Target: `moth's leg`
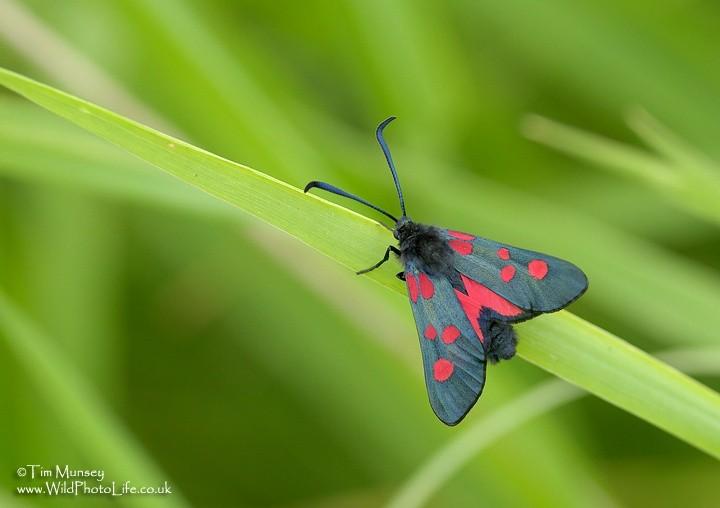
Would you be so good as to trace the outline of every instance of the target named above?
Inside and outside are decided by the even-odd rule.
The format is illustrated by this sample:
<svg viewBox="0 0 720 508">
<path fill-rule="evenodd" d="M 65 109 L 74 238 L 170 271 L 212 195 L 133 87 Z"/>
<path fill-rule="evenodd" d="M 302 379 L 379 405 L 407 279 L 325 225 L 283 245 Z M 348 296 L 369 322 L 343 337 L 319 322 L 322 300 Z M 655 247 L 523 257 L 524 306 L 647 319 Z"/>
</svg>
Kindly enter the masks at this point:
<svg viewBox="0 0 720 508">
<path fill-rule="evenodd" d="M 403 271 L 396 273 L 396 278 L 397 278 L 402 281 L 405 281 L 405 272 Z"/>
<path fill-rule="evenodd" d="M 357 275 L 365 274 L 378 268 L 383 264 L 389 260 L 390 252 L 396 253 L 395 254 L 400 256 L 400 251 L 394 246 L 390 245 L 386 250 L 382 259 L 374 265 L 366 269 L 356 272 Z"/>
</svg>

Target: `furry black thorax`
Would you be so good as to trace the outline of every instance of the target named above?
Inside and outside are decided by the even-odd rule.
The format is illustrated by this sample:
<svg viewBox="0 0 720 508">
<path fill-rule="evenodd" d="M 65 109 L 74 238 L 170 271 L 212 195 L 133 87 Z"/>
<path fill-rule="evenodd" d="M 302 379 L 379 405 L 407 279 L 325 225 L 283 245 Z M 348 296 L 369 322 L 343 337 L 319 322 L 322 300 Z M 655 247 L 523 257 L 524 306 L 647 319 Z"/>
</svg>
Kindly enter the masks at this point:
<svg viewBox="0 0 720 508">
<path fill-rule="evenodd" d="M 404 215 L 396 224 L 393 234 L 398 241 L 401 254 L 400 258 L 404 265 L 412 263 L 421 271 L 431 276 L 442 275 L 450 277 L 453 275 L 453 261 L 454 253 L 446 241 L 441 235 L 441 230 L 435 227 L 416 223 Z"/>
</svg>

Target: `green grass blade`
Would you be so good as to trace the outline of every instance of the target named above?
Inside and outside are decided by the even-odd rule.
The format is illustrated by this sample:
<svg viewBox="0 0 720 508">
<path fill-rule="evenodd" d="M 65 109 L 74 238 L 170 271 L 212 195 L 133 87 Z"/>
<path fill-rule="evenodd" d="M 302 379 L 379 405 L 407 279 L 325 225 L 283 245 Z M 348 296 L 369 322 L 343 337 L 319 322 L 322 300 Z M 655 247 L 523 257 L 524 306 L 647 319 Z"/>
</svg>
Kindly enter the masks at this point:
<svg viewBox="0 0 720 508">
<path fill-rule="evenodd" d="M 361 237 L 356 240 L 371 248 L 371 252 L 383 251 L 388 243 L 389 233 L 379 224 L 354 212 L 311 195 L 305 195 L 301 190 L 245 166 L 229 161 L 91 104 L 6 70 L 0 70 L 0 82 L 31 100 L 88 130 L 112 142 L 173 175 L 289 233 L 352 268 L 363 266 L 371 256 L 364 256 L 363 249 L 354 249 L 352 243 L 338 244 L 335 239 L 345 235 L 347 231 L 353 230 Z"/>
<path fill-rule="evenodd" d="M 432 457 L 401 487 L 388 504 L 388 508 L 412 508 L 422 506 L 456 474 L 458 470 L 478 453 L 498 439 L 530 420 L 563 404 L 579 398 L 583 392 L 575 387 L 556 379 L 547 381 L 528 391 L 475 423 L 456 438 L 451 440 Z"/>
<path fill-rule="evenodd" d="M 410 160 L 414 173 L 421 170 L 426 177 L 403 179 L 408 192 L 431 208 L 439 223 L 482 229 L 488 236 L 558 254 L 582 265 L 593 280 L 593 290 L 584 297 L 583 304 L 618 317 L 660 343 L 675 345 L 680 341 L 698 344 L 714 343 L 717 339 L 714 329 L 720 325 L 720 317 L 713 311 L 720 306 L 720 278 L 710 269 L 597 221 L 549 204 L 543 199 L 475 178 L 446 178 L 443 184 L 447 193 L 458 197 L 457 203 L 475 203 L 480 195 L 484 206 L 458 206 L 439 197 L 429 167 L 439 173 L 452 170 L 436 160 L 424 161 L 418 156 Z M 0 173 L 24 181 L 55 184 L 137 204 L 171 208 L 216 218 L 235 220 L 246 216 L 241 211 L 165 173 L 150 170 L 147 164 L 82 131 L 66 128 L 63 121 L 14 99 L 0 101 L 0 115 L 9 119 L 6 125 L 0 125 Z M 357 143 L 340 143 L 348 158 L 369 166 L 372 162 L 357 149 Z M 517 227 L 529 223 L 556 225 L 557 233 L 549 235 L 545 228 Z M 487 213 L 483 210 L 503 210 L 507 203 L 513 203 L 514 214 Z M 365 260 L 365 264 L 373 263 L 375 255 Z M 614 245 L 612 250 L 603 249 L 607 245 Z M 673 299 L 661 297 L 673 293 Z"/>
<path fill-rule="evenodd" d="M 0 36 L 29 62 L 41 69 L 64 87 L 99 103 L 113 106 L 129 115 L 164 131 L 177 133 L 176 129 L 145 105 L 138 101 L 121 86 L 83 54 L 77 51 L 26 5 L 12 0 L 5 0 L 1 3 L 3 15 L 0 19 Z"/>
<path fill-rule="evenodd" d="M 0 83 L 51 111 L 116 144 L 181 179 L 285 231 L 353 270 L 363 266 L 393 241 L 390 233 L 380 225 L 360 215 L 316 197 L 304 195 L 300 190 L 249 168 L 229 161 L 160 133 L 101 108 L 9 71 L 1 70 Z M 529 361 L 587 390 L 673 434 L 716 457 L 720 457 L 720 395 L 607 333 L 565 312 L 555 314 L 518 326 L 522 342 L 518 353 Z M 373 279 L 404 295 L 404 288 L 387 270 L 371 273 Z"/>
<path fill-rule="evenodd" d="M 16 227 L 20 230 L 29 268 L 24 278 L 23 290 L 25 306 L 75 361 L 80 371 L 96 388 L 109 396 L 118 392 L 116 362 L 118 351 L 115 314 L 117 302 L 114 298 L 118 275 L 118 233 L 113 213 L 105 203 L 84 196 L 80 193 L 37 187 L 28 192 L 24 204 L 24 222 Z"/>
<path fill-rule="evenodd" d="M 124 481 L 130 479 L 135 486 L 160 484 L 169 477 L 159 470 L 132 435 L 115 419 L 102 402 L 66 359 L 62 351 L 58 350 L 6 297 L 0 289 L 0 337 L 14 356 L 16 362 L 23 367 L 47 406 L 53 411 L 70 441 L 98 466 L 108 470 L 108 480 Z M 116 499 L 126 506 L 179 508 L 188 506 L 180 494 L 176 492 L 168 496 L 126 496 Z"/>
<path fill-rule="evenodd" d="M 616 171 L 639 179 L 657 188 L 676 205 L 700 218 L 720 224 L 720 174 L 709 161 L 686 146 L 647 116 L 635 114 L 631 118 L 631 126 L 644 139 L 670 159 L 666 160 L 616 141 L 608 139 L 537 116 L 529 116 L 525 123 L 524 130 L 527 137 L 602 168 Z"/>
<path fill-rule="evenodd" d="M 642 108 L 633 108 L 627 113 L 626 120 L 630 128 L 649 146 L 653 148 L 670 162 L 674 162 L 678 170 L 687 172 L 689 177 L 693 175 L 720 178 L 720 171 L 717 165 L 698 150 L 679 137 Z"/>
<path fill-rule="evenodd" d="M 702 147 L 717 147 L 715 127 L 720 110 L 716 98 L 716 82 L 707 79 L 705 69 L 688 67 L 689 55 L 668 50 L 667 39 L 676 38 L 687 44 L 682 32 L 666 27 L 662 35 L 654 35 L 626 28 L 646 23 L 649 18 L 637 3 L 623 2 L 627 8 L 620 19 L 611 7 L 601 8 L 605 5 L 558 0 L 535 3 L 519 0 L 502 2 L 462 2 L 468 9 L 463 19 L 477 31 L 492 30 L 498 39 L 494 43 L 508 49 L 513 62 L 541 70 L 543 76 L 553 76 L 556 87 L 572 95 L 577 94 L 596 107 L 613 112 L 641 98 L 645 106 L 661 114 L 693 139 L 702 140 Z M 698 9 L 692 13 L 703 17 L 703 11 Z"/>
<path fill-rule="evenodd" d="M 153 33 L 164 33 L 174 46 L 182 49 L 191 69 L 206 80 L 208 91 L 217 95 L 224 106 L 231 122 L 226 125 L 233 127 L 233 134 L 228 138 L 236 138 L 238 130 L 245 138 L 250 138 L 263 153 L 263 159 L 275 167 L 280 167 L 286 175 L 296 174 L 299 167 L 322 167 L 325 163 L 318 151 L 304 139 L 299 128 L 288 120 L 271 96 L 255 81 L 246 65 L 229 50 L 213 30 L 201 30 L 203 16 L 199 7 L 191 2 L 177 1 L 169 12 L 162 4 L 133 0 L 134 7 L 153 22 Z M 285 149 L 277 150 L 274 139 L 284 139 Z M 187 33 L 193 33 L 192 42 L 188 40 Z"/>
<path fill-rule="evenodd" d="M 681 179 L 673 167 L 654 156 L 636 148 L 570 127 L 537 115 L 528 115 L 523 124 L 523 133 L 530 139 L 582 159 L 639 179 L 658 186 L 667 187 L 673 187 Z"/>
<path fill-rule="evenodd" d="M 396 493 L 388 504 L 388 508 L 413 508 L 423 506 L 451 478 L 476 455 L 502 437 L 513 432 L 531 420 L 560 406 L 581 398 L 586 393 L 560 380 L 551 380 L 540 384 L 478 421 L 449 442 L 423 464 Z M 720 349 L 716 348 L 694 348 L 668 351 L 660 356 L 689 374 L 716 375 L 720 373 Z"/>
<path fill-rule="evenodd" d="M 644 418 L 670 433 L 677 435 L 678 423 L 682 420 L 682 438 L 691 443 L 704 442 L 710 446 L 712 456 L 720 457 L 720 414 L 717 405 L 720 395 L 642 351 L 583 320 L 563 311 L 553 319 L 538 319 L 529 327 L 525 323 L 518 326 L 522 338 L 527 327 L 531 328 L 532 339 L 524 341 L 519 351 L 529 361 L 640 417 Z"/>
<path fill-rule="evenodd" d="M 720 279 L 715 272 L 690 260 L 572 210 L 554 205 L 536 195 L 519 192 L 485 179 L 460 175 L 443 180 L 444 193 L 458 197 L 451 203 L 437 192 L 437 174 L 461 172 L 441 160 L 429 158 L 420 153 L 398 151 L 406 165 L 414 170 L 402 179 L 407 193 L 433 211 L 433 222 L 482 229 L 487 236 L 511 243 L 558 254 L 583 266 L 593 281 L 593 290 L 584 297 L 583 304 L 620 318 L 633 327 L 641 326 L 644 333 L 659 343 L 675 345 L 680 341 L 698 344 L 714 343 L 718 340 L 714 329 L 720 325 L 720 318 L 715 311 L 720 305 Z M 161 172 L 149 171 L 145 164 L 80 131 L 65 128 L 63 122 L 16 100 L 0 101 L 0 114 L 9 117 L 8 125 L 0 125 L 0 172 L 25 180 L 77 186 L 115 198 L 165 206 L 214 216 L 235 217 L 243 215 L 239 210 Z M 328 151 L 336 151 L 360 167 L 369 167 L 379 154 L 377 149 L 369 143 L 361 143 L 351 135 L 339 136 L 340 126 L 336 122 L 331 129 L 320 130 L 327 138 L 334 133 L 337 143 L 328 144 Z M 514 214 L 498 213 L 487 214 L 486 210 L 503 210 L 512 202 Z M 517 227 L 532 223 L 548 224 L 547 228 Z M 363 261 L 367 265 L 374 261 L 375 255 Z M 474 205 L 481 198 L 484 206 Z M 661 297 L 673 293 L 673 299 Z"/>
</svg>

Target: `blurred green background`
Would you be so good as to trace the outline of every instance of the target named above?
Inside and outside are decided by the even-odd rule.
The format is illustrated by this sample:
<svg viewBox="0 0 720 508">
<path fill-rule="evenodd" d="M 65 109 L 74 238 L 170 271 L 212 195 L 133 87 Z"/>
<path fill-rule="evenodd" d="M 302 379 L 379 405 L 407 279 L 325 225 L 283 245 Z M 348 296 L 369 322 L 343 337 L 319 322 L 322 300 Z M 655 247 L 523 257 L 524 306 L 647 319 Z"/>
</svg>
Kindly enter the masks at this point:
<svg viewBox="0 0 720 508">
<path fill-rule="evenodd" d="M 400 118 L 387 130 L 412 217 L 569 258 L 587 271 L 592 286 L 571 311 L 648 351 L 717 344 L 720 325 L 720 171 L 713 161 L 720 156 L 720 68 L 717 63 L 720 4 L 708 1 L 397 1 L 357 0 L 292 2 L 156 0 L 94 1 L 0 0 L 0 65 L 45 82 L 300 187 L 315 178 L 352 190 L 390 211 L 398 210 L 392 181 L 372 135 L 377 122 L 393 113 Z M 484 397 L 459 428 L 445 428 L 429 410 L 410 307 L 380 287 L 345 270 L 292 239 L 238 213 L 4 90 L 0 95 L 0 285 L 5 316 L 0 345 L 0 506 L 238 506 L 378 506 L 386 503 L 409 476 L 457 433 L 549 376 L 519 359 L 490 369 Z M 588 397 L 541 417 L 493 443 L 432 497 L 430 506 L 718 506 L 718 465 L 713 459 L 607 403 Z M 177 492 L 164 498 L 14 496 L 17 466 L 34 463 L 106 469 L 119 482 L 135 474 L 140 484 L 168 480 Z M 601 136 L 561 136 L 560 127 L 529 115 L 541 115 Z M 528 139 L 550 140 L 554 134 L 570 158 Z M 717 378 L 700 379 L 717 390 Z"/>
</svg>

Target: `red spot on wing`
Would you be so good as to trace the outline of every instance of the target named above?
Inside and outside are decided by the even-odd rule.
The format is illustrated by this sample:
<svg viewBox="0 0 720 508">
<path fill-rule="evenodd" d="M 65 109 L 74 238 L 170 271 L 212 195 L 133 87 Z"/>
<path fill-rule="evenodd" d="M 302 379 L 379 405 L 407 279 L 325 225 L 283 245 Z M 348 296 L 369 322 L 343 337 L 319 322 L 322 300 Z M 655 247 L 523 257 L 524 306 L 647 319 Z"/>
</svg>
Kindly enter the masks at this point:
<svg viewBox="0 0 720 508">
<path fill-rule="evenodd" d="M 452 240 L 448 242 L 451 248 L 459 254 L 464 256 L 471 254 L 473 250 L 473 246 L 470 242 L 462 240 Z"/>
<path fill-rule="evenodd" d="M 469 241 L 474 239 L 476 237 L 474 236 L 469 234 L 456 231 L 449 230 L 448 233 L 452 236 L 458 239 L 463 240 Z"/>
<path fill-rule="evenodd" d="M 461 334 L 460 330 L 456 327 L 454 325 L 450 325 L 444 329 L 441 335 L 442 341 L 446 344 L 450 344 L 454 342 Z"/>
<path fill-rule="evenodd" d="M 508 249 L 503 247 L 504 248 L 499 248 L 497 251 L 497 255 L 500 259 L 505 260 L 509 260 L 510 258 L 510 253 Z"/>
<path fill-rule="evenodd" d="M 454 369 L 453 363 L 446 359 L 440 358 L 434 363 L 433 368 L 433 376 L 435 380 L 439 382 L 443 382 L 449 379 L 453 373 Z"/>
<path fill-rule="evenodd" d="M 434 340 L 437 336 L 437 332 L 433 325 L 429 324 L 425 329 L 424 332 L 424 336 L 429 340 Z"/>
<path fill-rule="evenodd" d="M 528 267 L 528 271 L 530 275 L 536 279 L 543 279 L 547 275 L 548 271 L 548 266 L 546 262 L 542 260 L 536 259 L 529 262 Z"/>
<path fill-rule="evenodd" d="M 510 282 L 513 278 L 516 272 L 516 268 L 512 265 L 506 265 L 501 269 L 500 274 L 501 279 L 506 283 Z"/>
<path fill-rule="evenodd" d="M 406 282 L 409 292 L 410 297 L 413 302 L 417 302 L 418 294 L 418 287 L 417 280 L 412 273 L 406 273 Z"/>
<path fill-rule="evenodd" d="M 482 343 L 484 338 L 479 325 L 479 318 L 484 308 L 488 308 L 493 310 L 502 316 L 511 317 L 516 316 L 522 313 L 522 309 L 518 307 L 485 286 L 461 274 L 461 279 L 467 294 L 461 292 L 456 289 L 454 290 L 458 299 L 476 334 Z"/>
<path fill-rule="evenodd" d="M 419 280 L 420 292 L 424 299 L 429 299 L 433 296 L 434 292 L 434 286 L 431 280 L 427 276 L 426 274 L 421 272 L 419 275 Z"/>
</svg>

